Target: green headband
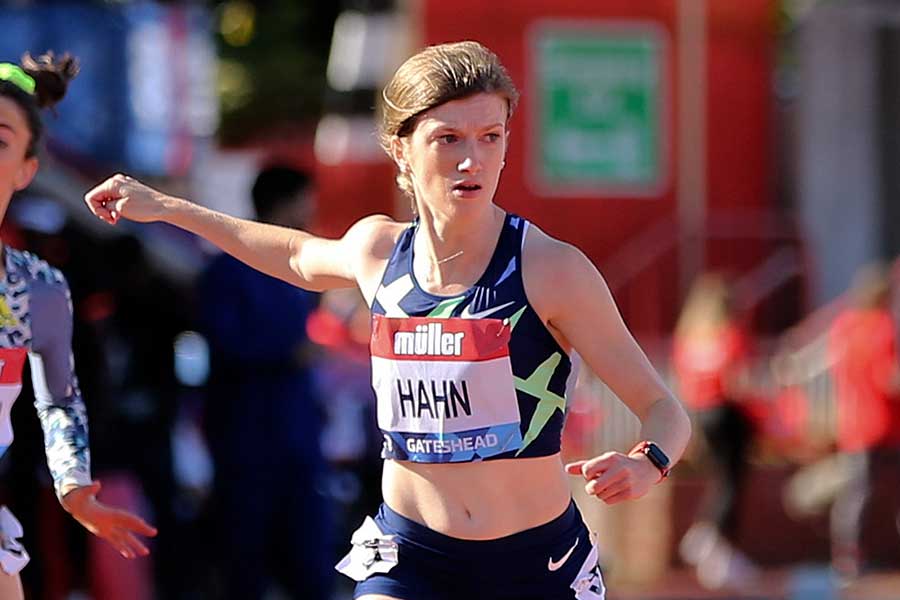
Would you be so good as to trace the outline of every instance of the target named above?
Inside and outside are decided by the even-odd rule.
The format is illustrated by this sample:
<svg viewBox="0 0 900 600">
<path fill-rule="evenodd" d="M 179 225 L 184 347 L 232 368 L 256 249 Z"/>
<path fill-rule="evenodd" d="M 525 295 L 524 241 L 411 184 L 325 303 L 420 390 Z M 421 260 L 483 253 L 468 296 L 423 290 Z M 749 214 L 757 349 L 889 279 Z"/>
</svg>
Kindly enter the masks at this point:
<svg viewBox="0 0 900 600">
<path fill-rule="evenodd" d="M 36 84 L 34 79 L 30 76 L 19 66 L 11 63 L 0 63 L 0 80 L 8 81 L 29 94 L 34 94 Z"/>
</svg>

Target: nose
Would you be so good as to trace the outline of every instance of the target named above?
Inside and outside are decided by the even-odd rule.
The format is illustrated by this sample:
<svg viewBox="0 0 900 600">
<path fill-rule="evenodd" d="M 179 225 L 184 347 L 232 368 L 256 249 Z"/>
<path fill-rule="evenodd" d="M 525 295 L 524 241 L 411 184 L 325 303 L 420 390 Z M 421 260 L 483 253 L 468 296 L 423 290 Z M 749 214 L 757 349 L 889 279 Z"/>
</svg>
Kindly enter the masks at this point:
<svg viewBox="0 0 900 600">
<path fill-rule="evenodd" d="M 457 165 L 457 169 L 459 172 L 475 174 L 481 170 L 482 166 L 481 161 L 472 148 L 467 148 L 463 158 Z"/>
</svg>

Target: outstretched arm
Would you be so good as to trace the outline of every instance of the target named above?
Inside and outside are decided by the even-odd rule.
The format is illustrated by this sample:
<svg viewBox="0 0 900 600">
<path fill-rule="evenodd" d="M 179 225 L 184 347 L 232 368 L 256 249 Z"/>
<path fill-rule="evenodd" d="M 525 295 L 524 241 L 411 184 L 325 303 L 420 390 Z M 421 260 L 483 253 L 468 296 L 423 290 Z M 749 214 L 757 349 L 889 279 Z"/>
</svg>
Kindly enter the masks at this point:
<svg viewBox="0 0 900 600">
<path fill-rule="evenodd" d="M 35 280 L 31 283 L 32 351 L 29 355 L 37 413 L 44 431 L 46 456 L 57 494 L 63 507 L 88 530 L 109 542 L 127 559 L 145 555 L 150 552 L 134 535 L 155 536 L 156 530 L 136 515 L 109 506 L 96 499 L 100 484 L 91 480 L 86 411 L 78 386 L 71 349 L 72 313 L 68 287 L 63 277 L 56 271 L 51 271 L 50 281 Z"/>
<path fill-rule="evenodd" d="M 260 271 L 302 288 L 317 291 L 356 285 L 356 260 L 358 256 L 360 227 L 352 227 L 343 238 L 336 240 L 322 238 L 303 231 L 237 218 L 205 208 L 186 200 L 167 195 L 125 175 L 116 174 L 85 194 L 85 202 L 95 216 L 113 225 L 123 218 L 139 222 L 163 221 L 179 227 L 202 237 L 243 262 Z"/>
<path fill-rule="evenodd" d="M 540 231 L 532 231 L 534 244 L 527 245 L 523 263 L 527 265 L 526 284 L 533 305 L 550 327 L 578 352 L 585 362 L 633 412 L 642 421 L 641 439 L 657 443 L 674 463 L 680 458 L 689 440 L 691 429 L 689 418 L 680 403 L 667 388 L 624 324 L 607 285 L 595 267 L 578 249 L 548 237 Z M 588 481 L 586 491 L 609 503 L 640 497 L 660 478 L 660 471 L 642 454 L 625 455 L 618 452 L 610 452 L 591 459 L 566 466 L 570 474 L 582 474 Z"/>
</svg>

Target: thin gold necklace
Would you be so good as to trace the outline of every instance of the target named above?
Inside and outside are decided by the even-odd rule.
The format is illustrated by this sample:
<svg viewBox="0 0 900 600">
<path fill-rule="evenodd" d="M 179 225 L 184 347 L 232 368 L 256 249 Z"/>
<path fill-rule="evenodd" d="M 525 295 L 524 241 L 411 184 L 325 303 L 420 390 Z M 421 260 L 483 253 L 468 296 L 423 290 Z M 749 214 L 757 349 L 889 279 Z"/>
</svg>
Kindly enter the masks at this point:
<svg viewBox="0 0 900 600">
<path fill-rule="evenodd" d="M 459 251 L 451 255 L 439 260 L 434 261 L 434 265 L 440 265 L 444 263 L 454 259 L 460 256 L 464 253 L 464 250 L 459 250 Z"/>
</svg>

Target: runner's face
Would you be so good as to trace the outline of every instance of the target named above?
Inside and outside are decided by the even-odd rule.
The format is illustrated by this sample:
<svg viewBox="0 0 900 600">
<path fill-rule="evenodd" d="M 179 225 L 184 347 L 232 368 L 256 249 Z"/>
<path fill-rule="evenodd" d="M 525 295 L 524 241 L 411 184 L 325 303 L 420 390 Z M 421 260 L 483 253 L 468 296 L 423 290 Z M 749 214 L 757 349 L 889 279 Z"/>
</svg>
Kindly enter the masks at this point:
<svg viewBox="0 0 900 600">
<path fill-rule="evenodd" d="M 11 99 L 0 96 L 0 211 L 0 219 L 13 193 L 27 187 L 36 172 L 38 162 L 35 157 L 26 158 L 26 151 L 31 139 L 31 132 L 28 127 L 25 115 L 21 108 Z"/>
<path fill-rule="evenodd" d="M 400 160 L 406 162 L 411 173 L 419 203 L 441 212 L 454 211 L 491 202 L 495 193 L 506 152 L 508 134 L 506 127 L 508 107 L 506 99 L 496 94 L 481 93 L 469 97 L 444 103 L 427 111 L 421 115 L 412 134 L 401 140 Z"/>
</svg>

